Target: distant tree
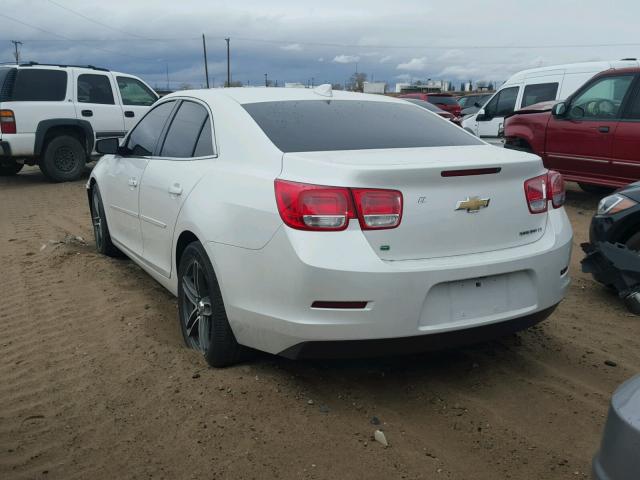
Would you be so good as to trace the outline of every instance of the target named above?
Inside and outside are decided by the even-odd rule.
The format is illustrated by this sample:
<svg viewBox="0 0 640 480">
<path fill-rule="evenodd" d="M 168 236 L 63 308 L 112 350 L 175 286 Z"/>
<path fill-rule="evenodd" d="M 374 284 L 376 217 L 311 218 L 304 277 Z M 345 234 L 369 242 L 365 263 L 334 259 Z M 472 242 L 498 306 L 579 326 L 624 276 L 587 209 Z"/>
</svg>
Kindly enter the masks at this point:
<svg viewBox="0 0 640 480">
<path fill-rule="evenodd" d="M 229 83 L 225 81 L 225 87 L 241 87 L 243 86 L 242 82 L 238 81 L 231 81 L 230 85 Z"/>
<path fill-rule="evenodd" d="M 350 80 L 351 90 L 356 91 L 362 92 L 363 90 L 363 85 L 364 83 L 367 79 L 367 74 L 365 73 L 355 73 L 351 76 Z"/>
<path fill-rule="evenodd" d="M 342 84 L 338 83 L 333 83 L 332 86 L 332 90 L 343 90 L 343 88 Z"/>
</svg>

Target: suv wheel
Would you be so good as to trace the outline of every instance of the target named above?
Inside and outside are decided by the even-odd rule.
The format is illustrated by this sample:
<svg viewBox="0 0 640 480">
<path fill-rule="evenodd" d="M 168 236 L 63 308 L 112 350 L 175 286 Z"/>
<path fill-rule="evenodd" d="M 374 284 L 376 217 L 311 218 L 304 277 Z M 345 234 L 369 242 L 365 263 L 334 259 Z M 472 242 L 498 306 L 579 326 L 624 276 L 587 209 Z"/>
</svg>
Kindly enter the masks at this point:
<svg viewBox="0 0 640 480">
<path fill-rule="evenodd" d="M 212 266 L 202 245 L 196 241 L 186 247 L 181 257 L 178 272 L 178 296 L 179 318 L 184 339 L 188 346 L 201 352 L 210 366 L 217 367 L 223 367 L 239 362 L 244 348 L 238 344 L 228 321 L 220 289 Z"/>
<path fill-rule="evenodd" d="M 42 172 L 48 179 L 54 182 L 63 182 L 77 180 L 83 173 L 86 163 L 86 153 L 84 148 L 80 141 L 75 137 L 68 135 L 62 135 L 52 139 L 46 146 L 39 165 Z"/>
<path fill-rule="evenodd" d="M 19 163 L 14 160 L 10 159 L 5 160 L 0 160 L 0 176 L 10 176 L 15 175 L 23 169 L 24 163 Z"/>
</svg>

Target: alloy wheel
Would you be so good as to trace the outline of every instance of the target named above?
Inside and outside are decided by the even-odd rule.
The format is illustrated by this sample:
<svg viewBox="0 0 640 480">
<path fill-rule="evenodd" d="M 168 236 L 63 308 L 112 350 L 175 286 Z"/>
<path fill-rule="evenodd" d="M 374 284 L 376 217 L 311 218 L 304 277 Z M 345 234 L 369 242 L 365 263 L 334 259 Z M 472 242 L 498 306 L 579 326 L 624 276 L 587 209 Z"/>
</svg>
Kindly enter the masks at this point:
<svg viewBox="0 0 640 480">
<path fill-rule="evenodd" d="M 192 258 L 186 268 L 181 280 L 182 289 L 184 293 L 181 306 L 182 310 L 181 318 L 184 323 L 185 331 L 191 347 L 203 352 L 207 351 L 210 345 L 212 307 L 209 295 L 209 286 L 206 280 L 205 270 L 196 258 Z"/>
</svg>

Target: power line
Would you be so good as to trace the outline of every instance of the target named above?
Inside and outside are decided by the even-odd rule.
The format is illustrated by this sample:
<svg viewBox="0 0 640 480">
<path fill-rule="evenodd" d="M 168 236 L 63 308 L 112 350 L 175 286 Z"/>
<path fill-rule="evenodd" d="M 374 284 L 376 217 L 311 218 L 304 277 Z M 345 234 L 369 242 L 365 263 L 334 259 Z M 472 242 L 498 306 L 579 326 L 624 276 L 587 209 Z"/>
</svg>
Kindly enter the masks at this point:
<svg viewBox="0 0 640 480">
<path fill-rule="evenodd" d="M 81 43 L 86 43 L 81 40 L 70 38 L 50 31 L 34 25 L 28 23 L 16 18 L 10 16 L 0 12 L 0 17 L 2 17 L 31 28 L 42 32 L 59 38 L 66 41 Z M 134 56 L 116 51 L 103 48 L 97 46 L 93 46 L 92 48 L 106 52 L 112 54 L 128 57 L 133 59 L 145 61 L 150 62 L 148 59 L 141 57 Z M 104 41 L 109 41 L 107 40 L 101 40 Z"/>
<path fill-rule="evenodd" d="M 127 32 L 114 27 L 89 17 L 77 11 L 63 5 L 53 0 L 48 0 L 48 2 L 75 15 L 80 17 L 91 22 L 113 31 L 127 35 L 143 39 L 145 38 L 137 34 Z"/>
</svg>

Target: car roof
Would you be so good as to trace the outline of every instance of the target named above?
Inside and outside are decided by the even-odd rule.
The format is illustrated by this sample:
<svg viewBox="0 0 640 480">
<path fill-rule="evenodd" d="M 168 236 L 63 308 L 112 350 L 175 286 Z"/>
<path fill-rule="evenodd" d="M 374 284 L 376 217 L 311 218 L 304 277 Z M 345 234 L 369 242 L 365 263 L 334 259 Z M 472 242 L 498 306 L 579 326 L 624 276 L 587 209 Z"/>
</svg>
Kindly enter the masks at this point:
<svg viewBox="0 0 640 480">
<path fill-rule="evenodd" d="M 332 97 L 325 96 L 319 93 L 314 89 L 307 88 L 261 87 L 232 87 L 230 88 L 222 88 L 191 90 L 177 91 L 166 96 L 163 98 L 182 97 L 191 97 L 198 98 L 205 101 L 213 101 L 217 98 L 225 97 L 233 100 L 240 104 L 280 101 L 325 100 L 353 100 L 387 102 L 400 102 L 394 98 L 381 95 L 360 93 L 356 92 L 332 91 Z"/>
</svg>

